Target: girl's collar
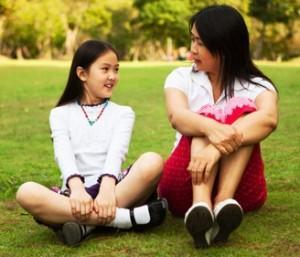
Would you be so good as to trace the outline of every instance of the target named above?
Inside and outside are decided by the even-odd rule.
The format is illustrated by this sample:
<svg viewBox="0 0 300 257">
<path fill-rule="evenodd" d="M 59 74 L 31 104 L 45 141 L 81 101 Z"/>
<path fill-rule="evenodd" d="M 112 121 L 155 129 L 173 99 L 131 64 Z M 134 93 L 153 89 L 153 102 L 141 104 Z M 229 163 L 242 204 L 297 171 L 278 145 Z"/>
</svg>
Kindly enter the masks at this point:
<svg viewBox="0 0 300 257">
<path fill-rule="evenodd" d="M 77 101 L 78 105 L 86 107 L 92 107 L 99 106 L 106 103 L 109 99 L 105 99 L 104 101 L 98 103 L 92 104 L 86 104 L 80 103 L 80 102 L 79 98 Z"/>
</svg>

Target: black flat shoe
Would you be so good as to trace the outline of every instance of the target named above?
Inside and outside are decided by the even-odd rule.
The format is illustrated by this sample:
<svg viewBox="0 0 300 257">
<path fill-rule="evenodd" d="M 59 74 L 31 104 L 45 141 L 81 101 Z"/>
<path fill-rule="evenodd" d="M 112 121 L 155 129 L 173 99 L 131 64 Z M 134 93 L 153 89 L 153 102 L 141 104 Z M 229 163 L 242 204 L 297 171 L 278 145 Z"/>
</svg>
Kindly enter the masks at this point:
<svg viewBox="0 0 300 257">
<path fill-rule="evenodd" d="M 130 216 L 133 230 L 138 231 L 142 231 L 149 228 L 155 227 L 161 224 L 165 219 L 167 212 L 168 208 L 168 204 L 166 199 L 162 198 L 163 199 L 158 199 L 151 202 L 147 204 L 150 216 L 150 220 L 148 223 L 144 224 L 137 224 L 134 215 L 134 211 L 132 208 L 130 211 Z"/>
<path fill-rule="evenodd" d="M 74 221 L 70 221 L 63 224 L 61 231 L 59 236 L 66 245 L 71 246 L 78 246 L 82 240 L 86 238 L 95 228 L 94 226 L 91 226 L 80 224 Z"/>
</svg>

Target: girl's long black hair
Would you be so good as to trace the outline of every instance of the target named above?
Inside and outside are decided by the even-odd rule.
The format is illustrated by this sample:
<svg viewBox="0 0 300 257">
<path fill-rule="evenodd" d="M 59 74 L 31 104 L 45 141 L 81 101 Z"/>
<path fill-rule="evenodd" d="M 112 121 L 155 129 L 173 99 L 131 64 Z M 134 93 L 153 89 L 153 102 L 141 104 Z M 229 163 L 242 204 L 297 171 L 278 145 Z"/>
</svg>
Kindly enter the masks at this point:
<svg viewBox="0 0 300 257">
<path fill-rule="evenodd" d="M 215 56 L 219 56 L 220 60 L 221 84 L 225 92 L 225 97 L 232 97 L 234 93 L 234 82 L 237 78 L 240 81 L 245 81 L 256 84 L 258 86 L 264 86 L 252 80 L 255 77 L 261 77 L 268 81 L 274 85 L 270 78 L 269 78 L 261 71 L 256 67 L 251 58 L 250 51 L 249 34 L 244 20 L 241 14 L 235 9 L 227 5 L 213 5 L 203 9 L 192 16 L 189 25 L 191 30 L 194 25 L 203 43 L 210 52 Z"/>
<path fill-rule="evenodd" d="M 82 43 L 76 51 L 73 58 L 69 74 L 67 83 L 65 89 L 56 105 L 57 106 L 61 106 L 75 100 L 79 99 L 83 94 L 83 86 L 81 81 L 77 75 L 76 70 L 78 66 L 79 66 L 85 69 L 89 69 L 90 65 L 97 60 L 97 58 L 101 56 L 110 51 L 114 52 L 119 60 L 118 53 L 112 45 L 107 42 L 96 40 L 89 40 Z"/>
</svg>

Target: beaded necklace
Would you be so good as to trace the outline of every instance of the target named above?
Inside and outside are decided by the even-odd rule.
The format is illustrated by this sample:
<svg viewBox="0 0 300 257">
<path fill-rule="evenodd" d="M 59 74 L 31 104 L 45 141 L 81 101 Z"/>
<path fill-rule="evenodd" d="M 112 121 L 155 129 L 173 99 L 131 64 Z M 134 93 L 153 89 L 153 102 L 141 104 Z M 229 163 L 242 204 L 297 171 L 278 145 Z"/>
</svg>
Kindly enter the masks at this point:
<svg viewBox="0 0 300 257">
<path fill-rule="evenodd" d="M 108 100 L 106 100 L 103 106 L 95 120 L 91 120 L 88 116 L 88 115 L 84 108 L 84 105 L 80 104 L 79 100 L 78 103 L 80 106 L 90 126 L 93 126 L 99 119 L 103 113 L 108 104 Z"/>
</svg>

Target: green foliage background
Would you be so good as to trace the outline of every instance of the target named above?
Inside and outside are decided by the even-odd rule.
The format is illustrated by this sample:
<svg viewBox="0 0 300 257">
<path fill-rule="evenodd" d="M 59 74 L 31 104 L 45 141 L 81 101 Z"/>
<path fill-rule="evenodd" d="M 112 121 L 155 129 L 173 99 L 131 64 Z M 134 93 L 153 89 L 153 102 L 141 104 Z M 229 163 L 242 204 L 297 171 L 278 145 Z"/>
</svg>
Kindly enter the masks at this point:
<svg viewBox="0 0 300 257">
<path fill-rule="evenodd" d="M 120 52 L 122 59 L 130 60 L 135 59 L 160 59 L 168 59 L 171 51 L 172 57 L 176 59 L 176 48 L 184 46 L 189 48 L 189 41 L 188 20 L 195 12 L 208 5 L 215 4 L 228 4 L 238 9 L 246 20 L 250 32 L 253 56 L 257 59 L 286 60 L 300 55 L 300 0 L 226 0 L 206 0 L 200 1 L 190 0 L 55 0 L 0 0 L 0 54 L 15 58 L 60 58 L 70 58 L 78 45 L 83 41 L 89 38 L 108 40 L 114 44 Z"/>
</svg>

